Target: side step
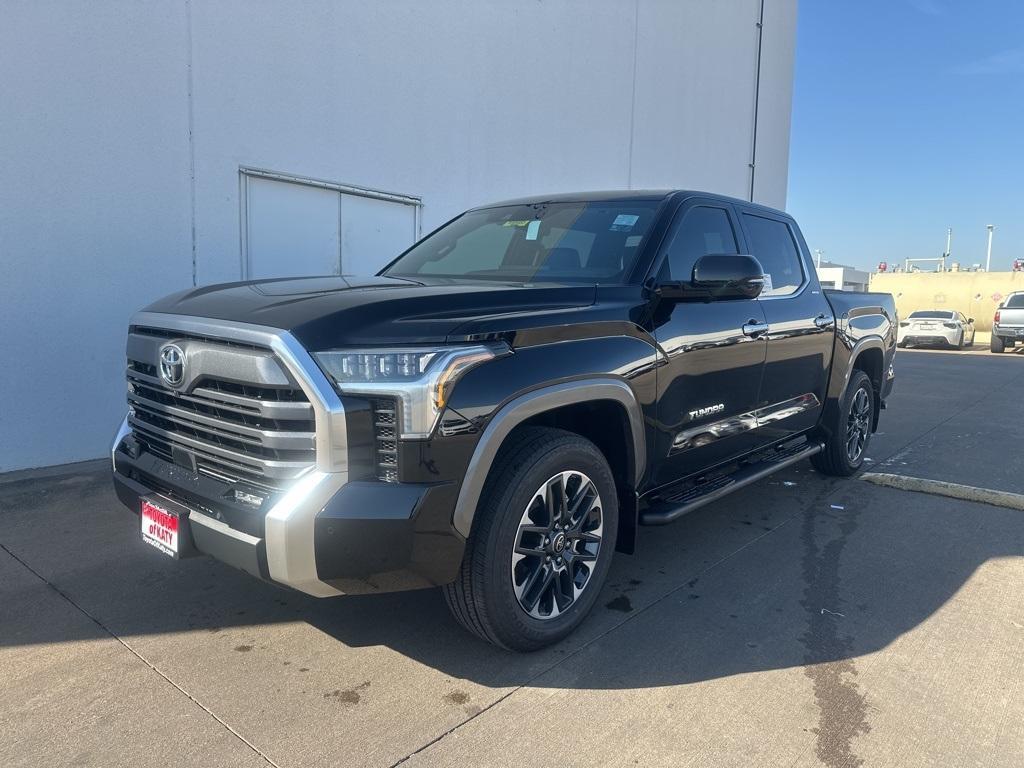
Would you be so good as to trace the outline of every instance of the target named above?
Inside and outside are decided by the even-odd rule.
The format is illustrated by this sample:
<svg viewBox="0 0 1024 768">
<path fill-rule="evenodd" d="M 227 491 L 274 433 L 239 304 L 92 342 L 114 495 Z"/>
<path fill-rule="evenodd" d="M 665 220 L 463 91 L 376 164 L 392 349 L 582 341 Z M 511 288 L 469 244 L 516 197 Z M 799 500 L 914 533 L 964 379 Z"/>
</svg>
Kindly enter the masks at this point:
<svg viewBox="0 0 1024 768">
<path fill-rule="evenodd" d="M 801 444 L 791 450 L 782 450 L 752 463 L 743 464 L 731 474 L 715 476 L 699 484 L 686 489 L 673 496 L 666 497 L 658 503 L 641 513 L 640 522 L 645 525 L 660 525 L 670 523 L 694 510 L 714 501 L 736 490 L 759 480 L 783 468 L 796 463 L 820 452 L 824 447 L 822 443 Z"/>
</svg>

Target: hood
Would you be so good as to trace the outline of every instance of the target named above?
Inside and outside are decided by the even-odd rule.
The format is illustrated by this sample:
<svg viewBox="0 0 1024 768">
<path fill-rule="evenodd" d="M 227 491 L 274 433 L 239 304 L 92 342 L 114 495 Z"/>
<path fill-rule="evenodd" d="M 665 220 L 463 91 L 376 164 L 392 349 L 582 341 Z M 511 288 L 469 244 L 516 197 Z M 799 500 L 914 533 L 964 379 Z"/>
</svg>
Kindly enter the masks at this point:
<svg viewBox="0 0 1024 768">
<path fill-rule="evenodd" d="M 437 343 L 458 338 L 453 332 L 467 330 L 483 318 L 491 319 L 490 328 L 501 327 L 500 318 L 507 317 L 510 323 L 529 315 L 558 314 L 594 303 L 595 287 L 554 284 L 519 284 L 440 280 L 412 281 L 404 278 L 335 276 L 256 281 L 222 284 L 188 290 L 161 299 L 145 309 L 149 311 L 240 322 L 289 330 L 308 350 L 320 350 L 338 346 L 420 343 Z"/>
</svg>

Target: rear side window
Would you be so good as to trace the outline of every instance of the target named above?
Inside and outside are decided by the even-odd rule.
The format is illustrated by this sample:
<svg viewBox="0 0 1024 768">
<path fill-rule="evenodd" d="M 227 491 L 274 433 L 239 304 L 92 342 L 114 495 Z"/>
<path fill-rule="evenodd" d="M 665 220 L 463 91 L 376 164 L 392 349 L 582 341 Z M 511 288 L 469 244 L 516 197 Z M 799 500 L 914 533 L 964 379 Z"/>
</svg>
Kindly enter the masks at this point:
<svg viewBox="0 0 1024 768">
<path fill-rule="evenodd" d="M 765 283 L 762 296 L 782 296 L 795 293 L 803 283 L 804 275 L 800 255 L 789 226 L 784 222 L 755 215 L 743 213 L 744 222 L 749 238 L 749 243 L 752 254 L 760 263 L 765 273 Z"/>
<path fill-rule="evenodd" d="M 710 254 L 738 254 L 735 236 L 726 210 L 721 208 L 701 206 L 687 210 L 672 239 L 668 249 L 666 261 L 662 268 L 660 280 L 689 281 L 696 261 L 702 256 Z"/>
</svg>

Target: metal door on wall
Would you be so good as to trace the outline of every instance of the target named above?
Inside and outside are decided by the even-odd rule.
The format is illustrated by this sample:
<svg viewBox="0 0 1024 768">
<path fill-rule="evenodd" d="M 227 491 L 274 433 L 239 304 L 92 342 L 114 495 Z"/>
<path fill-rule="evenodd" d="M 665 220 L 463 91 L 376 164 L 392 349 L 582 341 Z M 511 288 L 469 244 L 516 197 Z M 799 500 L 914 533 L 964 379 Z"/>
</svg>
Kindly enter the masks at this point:
<svg viewBox="0 0 1024 768">
<path fill-rule="evenodd" d="M 242 168 L 242 277 L 248 279 L 338 274 L 373 274 L 416 240 L 419 232 L 419 198 L 383 192 L 271 172 Z"/>
</svg>

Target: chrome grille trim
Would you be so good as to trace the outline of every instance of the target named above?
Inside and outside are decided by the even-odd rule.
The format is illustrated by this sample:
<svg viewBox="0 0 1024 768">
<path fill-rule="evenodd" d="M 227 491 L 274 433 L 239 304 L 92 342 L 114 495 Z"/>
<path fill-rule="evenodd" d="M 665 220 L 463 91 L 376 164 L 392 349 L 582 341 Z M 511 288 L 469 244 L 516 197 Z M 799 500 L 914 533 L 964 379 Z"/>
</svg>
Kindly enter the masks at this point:
<svg viewBox="0 0 1024 768">
<path fill-rule="evenodd" d="M 137 390 L 128 394 L 128 402 L 138 411 L 154 412 L 171 422 L 198 430 L 205 431 L 260 447 L 279 450 L 306 451 L 312 453 L 315 449 L 315 431 L 289 431 L 277 429 L 262 429 L 192 411 L 178 406 L 161 403 L 139 394 Z"/>
<path fill-rule="evenodd" d="M 314 466 L 316 460 L 315 419 L 314 408 L 293 378 L 269 350 L 257 347 L 237 346 L 169 331 L 161 334 L 157 328 L 144 335 L 133 328 L 129 333 L 127 347 L 128 364 L 127 371 L 129 422 L 139 440 L 149 451 L 174 461 L 176 448 L 186 449 L 199 472 L 231 482 L 251 483 L 278 492 Z M 171 386 L 156 376 L 162 345 L 172 342 L 187 361 L 183 382 Z M 266 418 L 267 411 L 294 417 L 289 419 Z M 225 404 L 224 397 L 235 402 Z"/>
<path fill-rule="evenodd" d="M 340 590 L 320 580 L 317 575 L 314 542 L 314 521 L 319 510 L 348 480 L 348 445 L 344 409 L 341 398 L 305 348 L 287 330 L 222 320 L 140 311 L 131 320 L 132 328 L 142 333 L 170 339 L 185 333 L 209 341 L 265 349 L 272 353 L 305 395 L 313 409 L 315 426 L 315 466 L 292 483 L 282 497 L 266 512 L 265 541 L 268 570 L 273 580 L 314 596 L 324 597 L 341 594 Z M 284 418 L 280 415 L 289 410 L 287 406 L 273 414 L 263 413 L 266 418 Z M 115 441 L 115 451 L 128 426 L 127 419 Z M 232 402 L 243 411 L 252 404 Z M 273 401 L 272 411 L 280 405 L 282 401 Z M 229 457 L 217 456 L 221 461 L 231 461 Z M 245 394 L 229 393 L 241 397 Z"/>
</svg>

